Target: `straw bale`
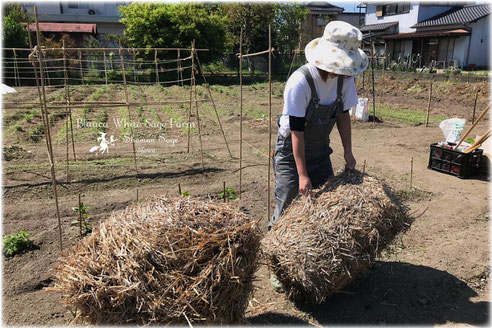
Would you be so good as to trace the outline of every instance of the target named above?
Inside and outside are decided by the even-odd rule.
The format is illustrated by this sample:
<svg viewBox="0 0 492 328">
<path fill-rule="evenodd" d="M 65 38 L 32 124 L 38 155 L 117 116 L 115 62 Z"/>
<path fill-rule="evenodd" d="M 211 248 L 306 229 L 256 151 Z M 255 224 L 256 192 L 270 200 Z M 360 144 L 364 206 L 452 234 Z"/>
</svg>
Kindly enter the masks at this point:
<svg viewBox="0 0 492 328">
<path fill-rule="evenodd" d="M 57 283 L 52 290 L 62 291 L 65 305 L 77 311 L 78 321 L 94 324 L 121 324 L 125 323 L 142 324 L 186 324 L 195 322 L 210 323 L 234 323 L 242 320 L 252 288 L 253 275 L 257 268 L 257 258 L 260 242 L 260 234 L 256 224 L 243 213 L 225 204 L 184 197 L 168 198 L 157 196 L 141 204 L 131 205 L 119 213 L 115 213 L 88 237 L 83 239 L 61 259 L 55 270 Z"/>
<path fill-rule="evenodd" d="M 262 249 L 271 269 L 277 276 L 291 299 L 311 303 L 320 303 L 335 292 L 344 288 L 355 276 L 368 267 L 371 262 L 393 238 L 408 225 L 406 212 L 394 197 L 389 187 L 374 177 L 355 171 L 345 171 L 330 180 L 310 197 L 299 197 L 291 204 L 271 230 L 262 241 Z"/>
</svg>

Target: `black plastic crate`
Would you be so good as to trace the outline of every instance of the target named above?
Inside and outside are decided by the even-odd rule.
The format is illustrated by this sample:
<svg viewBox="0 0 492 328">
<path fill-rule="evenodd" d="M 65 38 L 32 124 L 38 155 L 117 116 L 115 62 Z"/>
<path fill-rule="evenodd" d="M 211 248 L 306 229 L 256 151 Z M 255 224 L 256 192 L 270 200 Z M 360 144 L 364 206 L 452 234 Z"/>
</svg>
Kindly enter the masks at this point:
<svg viewBox="0 0 492 328">
<path fill-rule="evenodd" d="M 481 148 L 469 153 L 465 153 L 458 151 L 448 149 L 437 146 L 437 142 L 430 145 L 430 152 L 428 168 L 434 170 L 454 175 L 460 178 L 472 177 L 478 173 L 480 161 L 483 152 Z"/>
</svg>

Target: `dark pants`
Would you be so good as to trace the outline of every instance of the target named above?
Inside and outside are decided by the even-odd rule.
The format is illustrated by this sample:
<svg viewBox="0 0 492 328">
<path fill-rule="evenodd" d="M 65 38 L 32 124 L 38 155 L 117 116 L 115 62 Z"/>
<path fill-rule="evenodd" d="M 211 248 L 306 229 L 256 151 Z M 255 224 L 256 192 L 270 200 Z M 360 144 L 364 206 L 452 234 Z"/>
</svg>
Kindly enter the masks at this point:
<svg viewBox="0 0 492 328">
<path fill-rule="evenodd" d="M 275 147 L 273 162 L 273 166 L 275 177 L 275 195 L 276 205 L 273 216 L 270 221 L 269 225 L 269 229 L 275 224 L 283 212 L 291 203 L 298 194 L 299 184 L 299 178 L 293 153 L 291 137 L 285 138 L 279 134 Z M 328 145 L 322 147 L 306 148 L 306 162 L 307 172 L 314 189 L 321 187 L 333 174 L 333 170 L 330 158 L 331 150 Z"/>
</svg>

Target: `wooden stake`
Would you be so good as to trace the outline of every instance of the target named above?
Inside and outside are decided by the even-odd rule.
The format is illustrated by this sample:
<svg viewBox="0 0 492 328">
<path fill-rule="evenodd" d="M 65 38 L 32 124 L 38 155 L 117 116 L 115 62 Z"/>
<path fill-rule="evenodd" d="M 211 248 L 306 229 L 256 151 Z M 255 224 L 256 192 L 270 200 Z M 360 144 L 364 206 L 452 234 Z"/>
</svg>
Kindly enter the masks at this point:
<svg viewBox="0 0 492 328">
<path fill-rule="evenodd" d="M 41 44 L 38 19 L 37 6 L 34 7 L 36 25 L 37 29 L 36 31 L 37 41 L 37 49 L 38 59 L 40 67 L 40 81 L 42 93 L 42 114 L 44 117 L 44 121 L 46 132 L 45 136 L 47 140 L 48 154 L 50 162 L 51 174 L 52 185 L 54 193 L 55 202 L 58 221 L 60 251 L 64 250 L 63 249 L 62 235 L 61 224 L 61 220 L 59 211 L 57 190 L 56 187 L 56 179 L 54 162 L 51 139 L 49 120 L 49 118 L 46 107 L 46 93 L 44 83 L 43 59 L 43 54 L 41 48 Z"/>
<path fill-rule="evenodd" d="M 156 49 L 155 51 L 154 58 L 155 65 L 156 81 L 158 85 L 159 83 L 159 77 L 158 60 L 158 53 Z"/>
<path fill-rule="evenodd" d="M 181 186 L 179 182 L 178 184 L 178 191 L 179 195 L 182 195 Z"/>
<path fill-rule="evenodd" d="M 179 80 L 182 88 L 184 86 L 183 77 L 183 73 L 181 65 L 180 54 L 180 49 L 177 50 L 178 58 L 178 66 L 179 76 L 178 80 Z M 196 53 L 196 48 L 195 51 Z"/>
<path fill-rule="evenodd" d="M 240 86 L 240 148 L 239 171 L 239 199 L 241 199 L 242 193 L 242 147 L 243 137 L 242 133 L 243 123 L 243 109 L 242 102 L 243 98 L 242 85 L 242 60 L 243 56 L 242 51 L 243 32 L 243 28 L 242 27 L 240 33 L 240 39 L 239 60 L 239 64 Z"/>
<path fill-rule="evenodd" d="M 430 83 L 429 91 L 428 102 L 428 106 L 426 118 L 426 125 L 424 126 L 428 127 L 429 120 L 430 116 L 431 100 L 432 94 L 432 80 Z"/>
<path fill-rule="evenodd" d="M 365 174 L 366 162 L 366 160 L 364 160 L 363 164 L 363 168 L 362 173 Z"/>
<path fill-rule="evenodd" d="M 107 67 L 107 60 L 106 51 L 103 52 L 104 56 L 104 68 L 105 78 L 105 82 L 106 86 L 108 84 Z"/>
<path fill-rule="evenodd" d="M 67 185 L 69 182 L 69 148 L 68 127 L 68 123 L 69 119 L 68 110 L 69 105 L 68 96 L 69 91 L 67 90 L 68 80 L 68 76 L 66 64 L 66 52 L 67 51 L 63 51 L 63 58 L 64 72 L 65 94 L 65 98 L 66 102 L 65 111 L 66 119 L 65 117 L 66 141 L 66 173 Z M 62 39 L 62 46 L 63 50 L 65 50 L 65 41 L 66 40 Z"/>
<path fill-rule="evenodd" d="M 204 171 L 204 165 L 203 146 L 201 132 L 201 128 L 199 116 L 198 102 L 197 97 L 197 91 L 195 75 L 195 70 L 193 66 L 192 69 L 192 78 L 194 90 L 195 103 L 196 113 L 197 124 L 199 137 L 200 146 L 201 158 L 201 163 L 202 171 Z M 192 54 L 193 58 L 195 56 L 195 52 L 193 50 Z M 193 49 L 194 47 L 195 42 L 193 39 Z"/>
<path fill-rule="evenodd" d="M 128 91 L 125 71 L 123 53 L 122 54 L 121 40 L 119 43 L 120 48 L 119 51 L 121 66 L 122 73 L 123 77 L 123 81 L 125 96 L 125 101 L 127 105 L 128 117 L 130 121 L 131 122 L 132 122 L 132 118 L 130 108 Z M 134 159 L 135 172 L 135 176 L 138 181 L 138 172 L 136 155 L 136 151 L 135 144 L 133 136 L 134 136 L 134 133 L 132 124 L 130 124 L 130 130 L 132 138 L 133 155 Z"/>
<path fill-rule="evenodd" d="M 374 76 L 374 58 L 375 48 L 374 44 L 372 40 L 372 32 L 369 32 L 370 36 L 370 41 L 372 45 L 372 49 L 371 68 L 372 88 L 373 104 L 373 125 L 375 125 L 376 121 L 375 101 L 375 95 Z"/>
<path fill-rule="evenodd" d="M 413 182 L 413 157 L 411 157 L 411 163 L 410 178 L 410 189 L 412 188 Z"/>
<path fill-rule="evenodd" d="M 226 195 L 226 184 L 224 180 L 223 185 L 223 200 L 225 204 L 227 198 Z"/>
<path fill-rule="evenodd" d="M 192 66 L 191 64 L 192 69 L 190 83 L 190 98 L 189 117 L 188 125 L 187 144 L 187 151 L 189 154 L 190 150 L 190 144 L 191 126 L 191 122 L 192 106 L 193 86 L 194 80 L 193 82 L 194 74 L 194 55 L 193 57 L 194 51 L 194 47 L 195 45 L 193 40 L 192 44 L 192 48 L 191 52 L 192 56 Z"/>
<path fill-rule="evenodd" d="M 271 97 L 272 93 L 271 80 L 271 61 L 272 51 L 271 53 L 272 45 L 271 30 L 271 26 L 269 23 L 269 54 L 268 59 L 269 63 L 268 65 L 269 73 L 268 71 L 269 77 L 269 132 L 268 145 L 268 149 L 267 156 L 268 154 L 267 173 L 267 220 L 270 220 L 271 211 L 270 206 L 270 201 L 271 203 L 270 196 L 271 186 L 270 182 L 271 168 L 271 159 L 270 154 L 272 147 L 272 101 Z"/>
<path fill-rule="evenodd" d="M 137 187 L 136 191 L 136 195 L 137 203 L 139 202 L 139 191 Z"/>
<path fill-rule="evenodd" d="M 491 105 L 491 103 L 488 104 L 488 105 L 472 125 L 467 131 L 461 138 L 454 148 L 455 151 L 460 145 L 463 141 L 468 135 L 475 127 L 482 118 L 488 111 Z"/>
<path fill-rule="evenodd" d="M 229 154 L 232 159 L 233 157 L 228 144 L 220 119 L 214 100 L 209 86 L 207 81 L 203 72 L 203 70 L 198 57 L 198 56 L 197 52 L 195 55 L 196 57 L 199 69 L 201 71 L 204 81 L 207 86 L 208 93 L 212 103 L 218 122 L 220 128 Z"/>
<path fill-rule="evenodd" d="M 83 67 L 82 66 L 82 55 L 81 51 L 78 51 L 79 59 L 79 68 L 80 72 L 81 84 L 84 84 Z"/>
<path fill-rule="evenodd" d="M 472 124 L 474 124 L 475 120 L 475 116 L 476 108 L 477 100 L 479 92 L 479 89 L 477 88 L 475 97 L 473 110 L 472 119 Z"/>
<path fill-rule="evenodd" d="M 79 229 L 80 237 L 84 236 L 83 235 L 82 230 L 82 210 L 81 195 L 82 194 L 78 193 L 78 198 L 79 220 Z"/>
<path fill-rule="evenodd" d="M 14 62 L 14 71 L 15 81 L 15 85 L 20 87 L 20 79 L 18 66 L 17 61 L 17 57 L 15 49 L 13 50 Z"/>
<path fill-rule="evenodd" d="M 136 63 L 136 52 L 134 48 L 133 50 L 133 60 L 134 76 L 134 81 L 137 82 L 138 82 L 137 70 Z"/>
</svg>

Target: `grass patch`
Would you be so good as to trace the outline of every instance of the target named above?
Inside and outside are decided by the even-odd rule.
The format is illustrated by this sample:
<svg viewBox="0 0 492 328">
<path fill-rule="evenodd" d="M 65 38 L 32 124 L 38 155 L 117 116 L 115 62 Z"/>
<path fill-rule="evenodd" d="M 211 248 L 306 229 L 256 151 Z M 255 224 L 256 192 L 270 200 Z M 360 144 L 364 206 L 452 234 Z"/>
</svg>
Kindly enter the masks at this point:
<svg viewBox="0 0 492 328">
<path fill-rule="evenodd" d="M 390 119 L 394 119 L 399 121 L 405 124 L 412 125 L 418 125 L 426 122 L 426 111 L 418 110 L 411 110 L 394 108 L 389 106 L 383 105 L 377 105 L 376 108 L 376 116 L 382 118 Z M 448 118 L 448 117 L 441 115 L 431 115 L 428 122 L 439 122 Z"/>
<path fill-rule="evenodd" d="M 407 89 L 407 91 L 414 93 L 419 93 L 423 91 L 424 89 L 418 84 L 414 84 L 413 86 Z"/>
<path fill-rule="evenodd" d="M 259 120 L 265 120 L 263 119 L 269 115 L 260 109 L 258 108 L 254 108 L 247 111 L 248 116 L 249 116 L 254 119 Z"/>
</svg>

